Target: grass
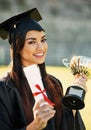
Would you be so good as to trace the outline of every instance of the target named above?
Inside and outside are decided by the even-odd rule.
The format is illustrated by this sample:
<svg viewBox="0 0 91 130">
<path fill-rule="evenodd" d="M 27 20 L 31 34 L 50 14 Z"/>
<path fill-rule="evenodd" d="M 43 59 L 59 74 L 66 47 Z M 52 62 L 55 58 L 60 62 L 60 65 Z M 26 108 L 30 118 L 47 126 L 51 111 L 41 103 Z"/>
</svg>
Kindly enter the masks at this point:
<svg viewBox="0 0 91 130">
<path fill-rule="evenodd" d="M 63 84 L 64 92 L 65 94 L 65 92 L 67 88 L 67 87 L 71 85 L 74 77 L 73 76 L 70 72 L 71 71 L 67 68 L 63 67 L 57 67 L 53 66 L 55 67 L 49 66 L 47 66 L 47 72 L 53 75 L 59 79 L 62 83 Z M 80 111 L 84 122 L 86 127 L 86 130 L 90 130 L 91 128 L 91 100 L 90 102 L 91 94 L 91 87 L 90 83 L 91 85 L 91 80 L 88 80 L 87 83 L 88 90 L 86 94 L 85 101 L 85 108 L 81 110 Z M 1 76 L 7 71 L 7 67 L 3 66 L 1 66 L 0 69 L 0 76 Z"/>
</svg>

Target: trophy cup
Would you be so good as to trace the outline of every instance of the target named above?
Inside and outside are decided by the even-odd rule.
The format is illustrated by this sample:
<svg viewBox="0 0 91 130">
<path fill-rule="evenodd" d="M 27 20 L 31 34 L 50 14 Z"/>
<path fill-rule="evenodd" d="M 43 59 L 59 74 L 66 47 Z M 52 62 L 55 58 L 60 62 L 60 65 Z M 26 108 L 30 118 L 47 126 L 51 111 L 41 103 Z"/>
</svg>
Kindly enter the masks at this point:
<svg viewBox="0 0 91 130">
<path fill-rule="evenodd" d="M 85 104 L 84 102 L 85 94 L 86 93 L 84 89 L 80 86 L 76 85 L 73 85 L 68 87 L 65 95 L 62 100 L 63 104 L 67 107 L 75 110 L 79 110 L 83 108 L 84 108 Z M 77 74 L 81 75 L 79 74 L 85 74 L 89 80 L 91 77 L 91 58 L 84 56 L 73 56 L 69 63 L 68 59 L 63 59 L 63 64 L 70 69 L 73 75 Z"/>
</svg>

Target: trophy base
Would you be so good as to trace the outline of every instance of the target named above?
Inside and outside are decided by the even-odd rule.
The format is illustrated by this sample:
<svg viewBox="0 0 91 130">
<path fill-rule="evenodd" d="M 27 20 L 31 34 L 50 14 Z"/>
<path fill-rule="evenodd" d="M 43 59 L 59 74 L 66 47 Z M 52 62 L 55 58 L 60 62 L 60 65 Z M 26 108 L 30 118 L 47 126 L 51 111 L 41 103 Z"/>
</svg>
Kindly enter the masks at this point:
<svg viewBox="0 0 91 130">
<path fill-rule="evenodd" d="M 78 86 L 70 86 L 70 88 L 69 86 L 65 95 L 62 100 L 63 104 L 67 107 L 71 109 L 79 110 L 85 107 L 84 100 L 85 94 L 85 90 Z"/>
</svg>

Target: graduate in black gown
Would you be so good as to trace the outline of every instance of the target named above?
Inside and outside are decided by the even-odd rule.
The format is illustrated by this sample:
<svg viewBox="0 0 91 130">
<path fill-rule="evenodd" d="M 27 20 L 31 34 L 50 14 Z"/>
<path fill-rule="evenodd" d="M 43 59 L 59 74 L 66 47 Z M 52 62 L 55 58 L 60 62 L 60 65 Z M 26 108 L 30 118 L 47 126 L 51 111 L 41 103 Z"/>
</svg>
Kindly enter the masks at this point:
<svg viewBox="0 0 91 130">
<path fill-rule="evenodd" d="M 40 25 L 38 22 L 42 19 L 41 15 L 40 14 L 36 8 L 34 8 L 23 13 L 15 16 L 11 18 L 0 24 L 0 38 L 5 39 L 9 38 L 8 39 L 10 46 L 11 62 L 11 67 L 8 72 L 7 75 L 0 80 L 0 130 L 85 130 L 85 127 L 79 111 L 75 111 L 75 115 L 72 110 L 66 107 L 62 104 L 63 93 L 63 89 L 62 84 L 58 79 L 51 75 L 47 73 L 45 65 L 45 59 L 48 47 L 45 31 Z M 78 76 L 78 82 L 84 86 L 86 86 L 86 79 L 82 77 Z"/>
</svg>

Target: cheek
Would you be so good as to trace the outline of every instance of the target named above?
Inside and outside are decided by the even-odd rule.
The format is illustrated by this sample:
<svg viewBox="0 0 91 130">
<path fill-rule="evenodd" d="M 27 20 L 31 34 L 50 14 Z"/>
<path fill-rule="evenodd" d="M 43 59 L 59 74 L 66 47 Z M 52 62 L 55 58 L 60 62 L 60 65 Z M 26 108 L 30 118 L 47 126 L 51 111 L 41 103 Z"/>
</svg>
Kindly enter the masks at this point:
<svg viewBox="0 0 91 130">
<path fill-rule="evenodd" d="M 46 43 L 44 47 L 47 52 L 48 49 L 48 44 Z"/>
<path fill-rule="evenodd" d="M 26 55 L 27 53 L 31 53 L 33 49 L 28 46 L 26 46 L 21 50 L 20 54 L 22 55 Z"/>
<path fill-rule="evenodd" d="M 35 47 L 31 47 L 30 46 L 23 48 L 23 50 L 21 52 L 21 59 L 24 60 L 28 60 L 33 58 L 33 54 L 35 53 Z"/>
<path fill-rule="evenodd" d="M 46 53 L 48 49 L 48 43 L 46 46 Z"/>
</svg>

